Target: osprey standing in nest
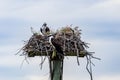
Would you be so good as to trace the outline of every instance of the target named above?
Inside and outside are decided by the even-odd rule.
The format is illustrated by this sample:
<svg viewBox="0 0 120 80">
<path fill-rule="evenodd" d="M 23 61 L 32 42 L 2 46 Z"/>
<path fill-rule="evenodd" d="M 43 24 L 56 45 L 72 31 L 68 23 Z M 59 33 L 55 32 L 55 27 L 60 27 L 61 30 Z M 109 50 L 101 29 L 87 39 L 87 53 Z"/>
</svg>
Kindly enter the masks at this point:
<svg viewBox="0 0 120 80">
<path fill-rule="evenodd" d="M 52 39 L 51 37 L 51 42 L 54 47 L 55 48 L 57 53 L 55 57 L 54 55 L 54 58 L 59 59 L 63 59 L 64 58 L 63 47 L 62 49 L 62 44 L 61 40 L 63 39 L 53 37 Z"/>
<path fill-rule="evenodd" d="M 42 28 L 40 28 L 41 33 L 46 36 L 50 34 L 50 30 L 46 23 L 45 22 L 42 26 Z"/>
</svg>

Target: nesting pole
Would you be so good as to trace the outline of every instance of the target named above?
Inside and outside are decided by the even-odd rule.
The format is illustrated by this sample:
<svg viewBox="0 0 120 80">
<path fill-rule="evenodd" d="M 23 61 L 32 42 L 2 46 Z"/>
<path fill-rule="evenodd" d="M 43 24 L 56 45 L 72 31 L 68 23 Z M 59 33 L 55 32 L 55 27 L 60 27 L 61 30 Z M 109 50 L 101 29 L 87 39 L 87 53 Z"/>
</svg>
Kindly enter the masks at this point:
<svg viewBox="0 0 120 80">
<path fill-rule="evenodd" d="M 92 53 L 95 53 L 93 52 L 89 52 L 85 49 L 88 48 L 89 48 L 87 44 L 81 40 L 80 33 L 81 35 L 81 30 L 78 29 L 78 27 L 72 28 L 69 26 L 64 27 L 56 32 L 54 33 L 50 33 L 50 29 L 48 28 L 46 23 L 45 22 L 40 30 L 42 34 L 37 33 L 32 30 L 33 34 L 30 39 L 26 42 L 25 46 L 22 48 L 23 52 L 22 55 L 29 57 L 40 56 L 41 56 L 42 61 L 41 62 L 41 67 L 44 62 L 46 58 L 43 59 L 42 55 L 48 58 L 49 62 L 50 76 L 50 80 L 63 80 L 63 69 L 64 57 L 67 56 L 76 56 L 78 65 L 79 65 L 79 58 L 83 58 L 86 57 L 87 61 L 87 63 L 86 68 L 90 75 L 91 79 L 92 80 L 93 80 L 92 75 L 91 63 L 92 64 L 94 65 L 91 60 L 92 58 L 99 59 L 99 58 L 94 57 Z"/>
<path fill-rule="evenodd" d="M 53 60 L 51 61 L 50 62 L 50 76 L 51 80 L 62 80 L 63 72 L 63 60 Z"/>
</svg>

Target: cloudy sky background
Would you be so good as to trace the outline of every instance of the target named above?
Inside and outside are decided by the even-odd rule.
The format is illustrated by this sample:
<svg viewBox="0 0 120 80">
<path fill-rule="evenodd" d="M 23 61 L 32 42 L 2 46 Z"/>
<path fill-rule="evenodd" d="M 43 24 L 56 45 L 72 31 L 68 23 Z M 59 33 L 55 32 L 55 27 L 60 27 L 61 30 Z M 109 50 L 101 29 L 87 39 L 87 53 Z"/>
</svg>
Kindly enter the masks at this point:
<svg viewBox="0 0 120 80">
<path fill-rule="evenodd" d="M 94 80 L 120 80 L 120 47 L 120 9 L 119 11 L 120 5 L 120 0 L 18 0 L 0 0 L 0 80 L 48 80 L 49 76 L 48 61 L 45 62 L 41 71 L 39 66 L 40 62 L 40 58 L 38 57 L 28 59 L 29 61 L 29 65 L 25 62 L 22 67 L 21 69 L 20 66 L 24 58 L 19 56 L 14 55 L 23 45 L 23 40 L 28 40 L 29 38 L 32 34 L 30 30 L 31 25 L 36 31 L 39 31 L 39 29 L 44 22 L 47 22 L 50 27 L 54 30 L 65 26 L 73 24 L 73 26 L 79 26 L 82 31 L 82 40 L 91 43 L 90 48 L 88 51 L 94 51 L 96 52 L 95 56 L 101 58 L 102 60 L 101 61 L 95 60 L 92 61 L 97 65 L 93 68 L 93 74 Z M 85 68 L 86 60 L 87 59 L 80 59 L 81 64 L 78 67 L 75 56 L 72 58 L 68 58 L 70 59 L 65 58 L 64 67 L 64 80 L 91 80 L 88 78 L 90 78 L 88 73 Z"/>
</svg>

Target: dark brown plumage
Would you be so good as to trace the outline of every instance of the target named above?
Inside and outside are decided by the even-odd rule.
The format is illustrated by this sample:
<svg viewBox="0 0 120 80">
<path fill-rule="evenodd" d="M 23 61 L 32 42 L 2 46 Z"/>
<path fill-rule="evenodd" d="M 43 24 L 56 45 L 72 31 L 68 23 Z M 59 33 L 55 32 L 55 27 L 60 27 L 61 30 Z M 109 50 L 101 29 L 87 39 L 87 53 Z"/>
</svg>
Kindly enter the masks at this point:
<svg viewBox="0 0 120 80">
<path fill-rule="evenodd" d="M 42 26 L 42 28 L 40 28 L 41 33 L 44 35 L 50 32 L 50 30 L 46 23 L 45 22 Z"/>
</svg>

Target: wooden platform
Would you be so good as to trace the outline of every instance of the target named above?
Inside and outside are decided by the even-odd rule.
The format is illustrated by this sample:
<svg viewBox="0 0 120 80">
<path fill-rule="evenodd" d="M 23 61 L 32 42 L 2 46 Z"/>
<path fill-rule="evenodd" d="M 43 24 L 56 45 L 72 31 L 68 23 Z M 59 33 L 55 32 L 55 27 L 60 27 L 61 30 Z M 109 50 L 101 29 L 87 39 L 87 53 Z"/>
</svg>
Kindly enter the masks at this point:
<svg viewBox="0 0 120 80">
<path fill-rule="evenodd" d="M 49 56 L 53 54 L 52 50 L 51 52 L 50 50 L 48 54 L 45 52 L 40 53 L 39 51 L 37 52 L 38 51 L 34 52 L 32 51 L 28 53 L 28 57 L 43 56 Z M 64 57 L 65 56 L 77 56 L 77 54 L 75 53 L 70 52 L 68 53 L 69 52 L 65 53 Z M 84 57 L 87 53 L 88 52 L 82 51 L 80 52 L 79 53 L 79 57 Z"/>
</svg>

